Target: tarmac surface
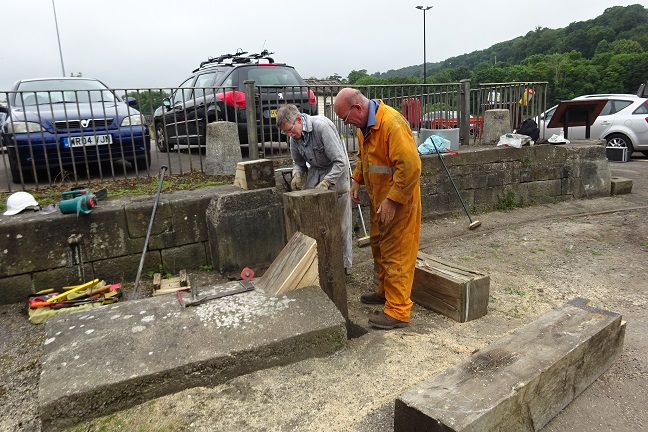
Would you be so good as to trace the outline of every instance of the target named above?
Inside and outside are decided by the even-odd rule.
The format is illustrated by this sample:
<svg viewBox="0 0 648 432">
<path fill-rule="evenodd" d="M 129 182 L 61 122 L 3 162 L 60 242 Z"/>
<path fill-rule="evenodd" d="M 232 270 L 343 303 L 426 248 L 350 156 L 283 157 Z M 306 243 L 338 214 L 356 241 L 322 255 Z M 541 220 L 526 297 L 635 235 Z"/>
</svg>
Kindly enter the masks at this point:
<svg viewBox="0 0 648 432">
<path fill-rule="evenodd" d="M 610 163 L 612 175 L 634 180 L 632 194 L 589 200 L 581 200 L 472 215 L 483 226 L 470 232 L 465 215 L 423 223 L 420 250 L 491 275 L 489 310 L 486 317 L 460 324 L 415 304 L 409 328 L 387 331 L 372 329 L 367 322 L 367 315 L 381 308 L 360 304 L 358 295 L 371 290 L 372 266 L 369 248 L 354 248 L 354 266 L 347 280 L 349 315 L 354 325 L 347 345 L 330 356 L 302 360 L 286 366 L 276 366 L 243 375 L 222 384 L 191 388 L 137 405 L 114 414 L 80 424 L 74 431 L 338 431 L 377 432 L 393 430 L 394 400 L 403 392 L 485 347 L 575 297 L 588 297 L 595 306 L 621 313 L 627 322 L 624 352 L 616 363 L 545 427 L 542 432 L 610 431 L 629 432 L 648 430 L 648 284 L 646 279 L 648 243 L 648 158 L 638 154 L 628 163 Z M 0 359 L 1 431 L 39 431 L 41 427 L 38 411 L 38 389 L 45 328 L 28 324 L 18 305 L 0 307 L 0 345 L 3 355 Z M 193 273 L 196 281 L 214 279 L 213 274 Z"/>
</svg>

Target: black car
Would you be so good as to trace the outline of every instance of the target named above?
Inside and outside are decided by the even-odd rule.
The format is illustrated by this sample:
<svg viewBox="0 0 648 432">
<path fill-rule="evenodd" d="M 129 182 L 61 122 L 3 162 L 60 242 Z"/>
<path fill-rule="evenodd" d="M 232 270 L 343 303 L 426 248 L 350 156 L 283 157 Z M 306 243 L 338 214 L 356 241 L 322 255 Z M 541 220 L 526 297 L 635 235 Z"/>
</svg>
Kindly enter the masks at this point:
<svg viewBox="0 0 648 432">
<path fill-rule="evenodd" d="M 241 144 L 248 144 L 248 139 L 246 109 L 253 106 L 256 110 L 256 125 L 259 141 L 277 141 L 286 138 L 277 133 L 275 118 L 277 109 L 283 104 L 295 104 L 304 114 L 317 115 L 317 101 L 315 96 L 295 69 L 285 64 L 275 63 L 269 52 L 248 55 L 240 51 L 235 54 L 227 54 L 205 61 L 163 101 L 163 106 L 156 110 L 154 116 L 155 138 L 159 150 L 165 152 L 178 145 L 204 145 L 206 138 L 206 124 L 215 121 L 229 121 L 238 123 L 238 133 Z M 255 101 L 246 101 L 245 81 L 254 81 Z"/>
</svg>

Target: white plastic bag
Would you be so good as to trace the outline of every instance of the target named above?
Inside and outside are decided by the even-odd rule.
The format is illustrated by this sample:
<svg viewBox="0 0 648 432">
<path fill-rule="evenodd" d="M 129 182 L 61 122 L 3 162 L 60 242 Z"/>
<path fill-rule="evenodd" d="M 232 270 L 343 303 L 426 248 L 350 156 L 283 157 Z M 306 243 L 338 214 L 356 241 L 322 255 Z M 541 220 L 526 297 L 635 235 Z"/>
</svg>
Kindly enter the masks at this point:
<svg viewBox="0 0 648 432">
<path fill-rule="evenodd" d="M 529 136 L 518 134 L 506 134 L 501 136 L 497 145 L 498 146 L 512 147 L 519 148 L 524 145 L 533 145 L 533 142 Z"/>
</svg>

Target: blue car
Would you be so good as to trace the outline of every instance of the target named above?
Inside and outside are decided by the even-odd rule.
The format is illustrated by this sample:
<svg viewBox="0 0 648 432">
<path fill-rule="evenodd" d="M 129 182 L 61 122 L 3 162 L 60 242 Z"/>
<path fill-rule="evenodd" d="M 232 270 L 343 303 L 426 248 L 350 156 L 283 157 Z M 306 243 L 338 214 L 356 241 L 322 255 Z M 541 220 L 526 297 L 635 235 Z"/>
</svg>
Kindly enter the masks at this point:
<svg viewBox="0 0 648 432">
<path fill-rule="evenodd" d="M 7 95 L 6 116 L 2 123 L 2 140 L 7 152 L 13 181 L 19 183 L 32 178 L 40 171 L 56 172 L 76 166 L 84 171 L 104 162 L 129 161 L 139 170 L 146 170 L 150 162 L 150 134 L 144 118 L 134 107 L 137 103 L 134 98 L 127 98 L 125 102 L 120 99 L 104 84 L 96 79 L 75 77 L 62 78 L 31 79 L 18 81 Z"/>
</svg>

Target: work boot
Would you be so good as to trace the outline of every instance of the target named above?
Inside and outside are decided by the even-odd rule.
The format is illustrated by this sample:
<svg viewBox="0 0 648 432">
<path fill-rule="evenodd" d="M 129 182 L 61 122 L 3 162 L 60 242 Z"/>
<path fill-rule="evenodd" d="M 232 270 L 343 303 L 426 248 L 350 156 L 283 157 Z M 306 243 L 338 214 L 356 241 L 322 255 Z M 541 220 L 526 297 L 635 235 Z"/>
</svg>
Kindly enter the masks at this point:
<svg viewBox="0 0 648 432">
<path fill-rule="evenodd" d="M 368 321 L 372 325 L 378 328 L 387 329 L 387 330 L 397 328 L 406 327 L 410 324 L 407 322 L 401 321 L 394 318 L 382 312 L 375 314 L 371 315 Z"/>
<path fill-rule="evenodd" d="M 383 297 L 382 297 L 375 293 L 371 293 L 369 294 L 365 294 L 361 295 L 360 299 L 362 303 L 367 304 L 384 304 L 387 300 Z"/>
</svg>

